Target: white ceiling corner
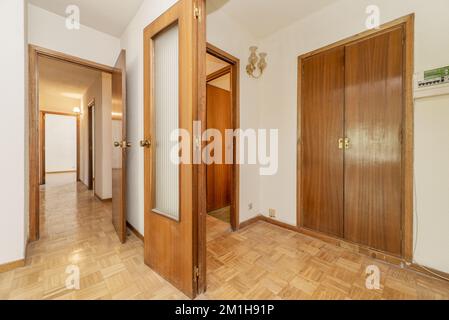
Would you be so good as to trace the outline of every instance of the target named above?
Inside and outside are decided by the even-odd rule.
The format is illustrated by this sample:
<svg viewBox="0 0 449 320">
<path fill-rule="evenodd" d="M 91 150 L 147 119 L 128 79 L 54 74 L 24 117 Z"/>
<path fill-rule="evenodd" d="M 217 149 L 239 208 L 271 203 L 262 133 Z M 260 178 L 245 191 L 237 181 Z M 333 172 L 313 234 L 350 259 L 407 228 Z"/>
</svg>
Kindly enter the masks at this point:
<svg viewBox="0 0 449 320">
<path fill-rule="evenodd" d="M 80 9 L 80 14 L 81 24 L 118 38 L 122 35 L 128 25 L 137 12 L 144 0 L 59 0 L 29 0 L 30 3 L 43 9 L 64 17 L 66 16 L 66 8 L 70 5 L 77 5 Z"/>
<path fill-rule="evenodd" d="M 331 4 L 339 0 L 207 0 L 208 8 L 208 14 L 218 10 L 229 16 L 235 21 L 247 29 L 249 33 L 253 35 L 258 41 L 272 34 L 281 29 L 286 27 L 299 20 L 301 20 Z"/>
<path fill-rule="evenodd" d="M 262 39 L 291 24 L 308 16 L 339 0 L 207 0 L 208 12 L 210 13 L 218 10 L 222 12 L 244 27 L 258 40 Z M 120 37 L 123 33 L 130 22 L 137 12 L 144 0 L 33 0 L 29 0 L 30 3 L 61 16 L 66 16 L 65 12 L 68 5 L 76 5 L 80 8 L 81 20 L 81 24 L 116 37 Z"/>
</svg>

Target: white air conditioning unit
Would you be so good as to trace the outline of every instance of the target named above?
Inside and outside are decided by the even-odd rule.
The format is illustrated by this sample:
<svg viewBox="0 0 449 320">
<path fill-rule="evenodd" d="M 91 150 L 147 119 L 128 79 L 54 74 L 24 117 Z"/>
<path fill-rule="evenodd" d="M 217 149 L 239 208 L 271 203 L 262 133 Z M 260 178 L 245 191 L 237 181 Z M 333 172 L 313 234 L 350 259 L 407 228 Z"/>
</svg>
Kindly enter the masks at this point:
<svg viewBox="0 0 449 320">
<path fill-rule="evenodd" d="M 422 72 L 416 73 L 414 77 L 414 98 L 418 99 L 449 94 L 449 66 L 435 69 Z"/>
</svg>

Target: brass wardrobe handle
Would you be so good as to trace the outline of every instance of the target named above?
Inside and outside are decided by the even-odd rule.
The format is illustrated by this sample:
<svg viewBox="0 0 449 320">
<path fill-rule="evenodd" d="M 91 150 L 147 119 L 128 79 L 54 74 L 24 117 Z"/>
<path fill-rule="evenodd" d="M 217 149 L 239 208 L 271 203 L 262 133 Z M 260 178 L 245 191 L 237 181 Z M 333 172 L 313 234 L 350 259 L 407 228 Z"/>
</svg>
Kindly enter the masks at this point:
<svg viewBox="0 0 449 320">
<path fill-rule="evenodd" d="M 114 142 L 114 146 L 117 148 L 119 148 L 126 149 L 131 147 L 132 145 L 131 143 L 126 141 L 121 141 L 123 142 Z"/>
<path fill-rule="evenodd" d="M 150 148 L 151 146 L 151 142 L 148 140 L 144 140 L 140 141 L 140 146 L 143 148 Z"/>
<path fill-rule="evenodd" d="M 351 143 L 350 139 L 348 138 L 340 138 L 338 141 L 338 147 L 340 150 L 347 149 L 345 150 L 350 149 L 351 145 L 350 143 Z"/>
<path fill-rule="evenodd" d="M 350 139 L 349 138 L 345 138 L 345 147 L 346 151 L 348 148 L 349 150 L 351 146 L 350 142 L 351 143 Z"/>
<path fill-rule="evenodd" d="M 344 140 L 345 139 L 341 138 L 338 140 L 338 147 L 341 151 L 344 147 Z"/>
</svg>

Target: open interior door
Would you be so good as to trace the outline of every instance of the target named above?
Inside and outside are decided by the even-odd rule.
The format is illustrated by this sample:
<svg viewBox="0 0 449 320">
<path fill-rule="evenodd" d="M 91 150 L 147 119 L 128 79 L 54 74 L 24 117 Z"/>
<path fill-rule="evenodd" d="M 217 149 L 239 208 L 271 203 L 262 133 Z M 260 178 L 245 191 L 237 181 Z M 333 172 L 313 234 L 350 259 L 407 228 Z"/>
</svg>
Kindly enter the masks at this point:
<svg viewBox="0 0 449 320">
<path fill-rule="evenodd" d="M 112 218 L 113 224 L 117 232 L 119 238 L 122 243 L 126 243 L 127 230 L 126 223 L 127 219 L 126 210 L 126 168 L 127 150 L 131 145 L 127 142 L 126 125 L 126 51 L 122 50 L 115 65 L 116 71 L 112 76 L 112 132 L 114 144 L 112 159 Z"/>
<path fill-rule="evenodd" d="M 204 290 L 205 282 L 200 276 L 205 273 L 204 263 L 205 241 L 205 192 L 201 192 L 205 186 L 205 165 L 193 164 L 193 155 L 201 150 L 200 136 L 202 132 L 194 132 L 194 120 L 205 122 L 205 92 L 206 88 L 205 65 L 206 44 L 205 39 L 205 17 L 204 0 L 180 0 L 145 29 L 144 34 L 145 102 L 144 107 L 145 129 L 145 140 L 140 143 L 145 149 L 145 263 L 192 299 Z M 189 134 L 189 147 L 177 152 L 178 128 Z M 191 155 L 190 162 L 177 163 L 173 158 L 178 159 L 179 155 L 185 156 Z"/>
</svg>

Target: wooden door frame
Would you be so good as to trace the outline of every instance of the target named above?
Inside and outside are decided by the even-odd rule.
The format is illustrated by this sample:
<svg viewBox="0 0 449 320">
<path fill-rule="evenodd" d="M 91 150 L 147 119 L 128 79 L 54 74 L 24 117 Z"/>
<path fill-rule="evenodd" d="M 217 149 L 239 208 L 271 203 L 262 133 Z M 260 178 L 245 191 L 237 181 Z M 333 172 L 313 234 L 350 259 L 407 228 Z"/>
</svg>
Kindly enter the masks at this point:
<svg viewBox="0 0 449 320">
<path fill-rule="evenodd" d="M 41 140 L 39 153 L 40 157 L 41 179 L 40 185 L 45 185 L 46 166 L 45 162 L 46 158 L 45 153 L 45 149 L 46 133 L 45 131 L 46 115 L 54 115 L 70 117 L 76 117 L 76 166 L 77 164 L 76 171 L 76 178 L 78 182 L 80 179 L 80 115 L 75 113 L 65 112 L 56 112 L 52 111 L 40 110 L 40 117 L 41 121 L 40 125 L 40 138 Z"/>
<path fill-rule="evenodd" d="M 301 94 L 302 88 L 302 77 L 303 61 L 312 56 L 338 47 L 343 46 L 373 37 L 401 26 L 404 28 L 404 38 L 405 44 L 404 55 L 403 124 L 402 177 L 402 250 L 402 254 L 401 258 L 408 262 L 412 262 L 413 258 L 413 219 L 414 209 L 413 188 L 414 174 L 413 170 L 414 162 L 414 114 L 413 91 L 414 57 L 414 26 L 415 16 L 413 12 L 412 14 L 405 16 L 385 24 L 376 29 L 366 31 L 324 47 L 302 55 L 298 57 L 298 70 L 297 105 L 298 103 L 297 144 L 297 228 L 301 231 L 319 236 L 324 236 L 321 233 L 305 229 L 302 224 L 301 199 L 301 161 L 302 157 L 301 148 L 301 122 L 302 98 Z M 336 237 L 325 235 L 325 237 L 339 239 Z M 375 251 L 373 248 L 367 248 Z"/>
<path fill-rule="evenodd" d="M 38 61 L 40 57 L 44 57 L 74 64 L 107 73 L 121 72 L 115 68 L 86 60 L 81 58 L 33 45 L 28 45 L 28 73 L 29 77 L 28 90 L 28 112 L 29 116 L 28 123 L 29 129 L 28 136 L 29 146 L 28 144 L 29 156 L 28 162 L 29 170 L 29 227 L 29 241 L 35 241 L 39 240 L 40 233 L 39 208 L 40 204 L 39 193 L 39 113 L 39 70 Z"/>
<path fill-rule="evenodd" d="M 206 52 L 211 55 L 231 65 L 226 67 L 206 77 L 206 83 L 229 73 L 231 74 L 231 109 L 232 129 L 235 130 L 240 128 L 240 87 L 239 82 L 240 74 L 240 60 L 228 53 L 209 43 L 206 43 Z M 236 143 L 235 139 L 233 145 L 234 151 L 233 149 L 234 157 L 233 155 L 234 162 L 232 166 L 231 183 L 232 192 L 231 193 L 231 226 L 234 232 L 240 229 L 239 214 L 239 202 L 240 180 L 240 167 L 236 162 Z"/>
<path fill-rule="evenodd" d="M 202 50 L 198 50 L 198 60 L 204 62 L 199 65 L 205 69 L 199 74 L 203 74 L 204 78 L 199 77 L 198 82 L 201 87 L 199 100 L 200 100 L 197 119 L 201 120 L 203 124 L 206 123 L 206 87 L 207 79 L 205 67 L 206 65 L 206 53 L 210 54 L 230 64 L 231 66 L 232 90 L 232 96 L 233 124 L 234 128 L 240 128 L 240 60 L 228 53 L 211 44 L 206 42 L 206 47 Z M 198 242 L 197 250 L 198 274 L 198 294 L 205 292 L 207 285 L 207 252 L 206 233 L 207 203 L 206 190 L 207 186 L 206 173 L 206 165 L 202 164 L 198 166 L 198 178 L 201 182 L 198 194 L 198 199 L 200 208 L 197 226 Z M 235 162 L 236 158 L 234 154 L 234 159 L 233 172 L 231 182 L 233 189 L 231 200 L 232 204 L 230 210 L 234 212 L 231 220 L 231 226 L 236 232 L 240 227 L 239 209 L 240 175 L 240 166 Z M 205 34 L 201 35 L 205 40 Z M 203 141 L 203 149 L 206 144 Z M 204 10 L 204 4 L 201 0 L 203 7 Z"/>
<path fill-rule="evenodd" d="M 94 116 L 95 106 L 95 99 L 91 99 L 93 100 L 88 104 L 87 110 L 88 124 L 88 186 L 88 190 L 94 190 L 94 179 L 95 181 L 94 172 L 95 161 L 94 152 L 95 152 L 94 148 L 95 126 L 94 124 L 95 120 Z"/>
<path fill-rule="evenodd" d="M 45 152 L 46 146 L 46 141 L 45 126 L 46 128 L 45 119 L 45 113 L 41 112 L 40 111 L 39 118 L 39 128 L 40 132 L 39 141 L 39 148 L 40 177 L 39 184 L 41 185 L 45 185 L 46 183 L 46 156 Z"/>
</svg>

